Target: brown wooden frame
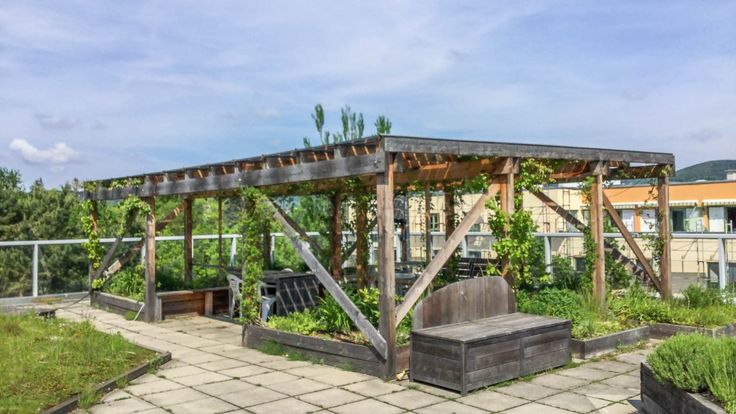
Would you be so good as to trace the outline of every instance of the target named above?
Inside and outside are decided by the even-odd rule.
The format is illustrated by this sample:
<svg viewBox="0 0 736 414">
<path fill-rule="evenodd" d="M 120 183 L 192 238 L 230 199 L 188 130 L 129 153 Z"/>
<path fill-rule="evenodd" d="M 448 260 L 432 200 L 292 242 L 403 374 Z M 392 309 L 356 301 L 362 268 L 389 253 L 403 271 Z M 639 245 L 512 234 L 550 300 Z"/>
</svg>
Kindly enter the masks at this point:
<svg viewBox="0 0 736 414">
<path fill-rule="evenodd" d="M 371 344 L 385 360 L 385 376 L 391 376 L 396 367 L 396 327 L 434 276 L 437 267 L 451 252 L 448 247 L 462 238 L 482 210 L 487 199 L 498 190 L 497 176 L 502 176 L 504 183 L 502 209 L 510 214 L 513 210 L 513 182 L 521 161 L 526 158 L 557 160 L 552 176 L 562 181 L 579 179 L 591 175 L 599 176 L 599 186 L 604 176 L 620 171 L 630 178 L 651 178 L 668 174 L 674 165 L 673 154 L 588 148 L 410 137 L 389 135 L 378 135 L 359 140 L 193 167 L 98 181 L 95 190 L 83 192 L 84 199 L 96 201 L 121 199 L 133 195 L 148 199 L 154 208 L 156 196 L 178 196 L 191 200 L 197 198 L 234 196 L 242 186 L 256 186 L 269 196 L 347 193 L 345 178 L 353 178 L 368 191 L 376 191 L 378 205 L 376 221 L 379 235 L 379 255 L 380 323 L 377 331 L 355 307 L 313 255 L 320 251 L 297 224 L 276 205 L 274 215 L 290 235 L 290 239 L 310 267 L 370 340 Z M 393 194 L 395 186 L 403 185 L 414 191 L 426 190 L 431 185 L 448 190 L 480 174 L 488 175 L 493 185 L 448 238 L 445 249 L 439 252 L 396 310 L 394 301 L 395 289 L 393 234 Z M 148 299 L 149 294 L 155 295 L 155 235 L 157 227 L 155 216 L 149 215 L 146 222 L 146 279 L 147 285 L 146 320 L 155 320 L 155 306 Z M 334 268 L 343 258 L 335 248 L 339 245 L 333 237 L 331 256 Z M 111 188 L 113 181 L 119 182 L 127 178 L 139 180 L 141 184 Z M 660 182 L 660 205 L 667 200 L 667 181 L 665 176 Z M 662 264 L 663 283 L 670 266 Z M 185 240 L 191 239 L 191 222 L 188 230 Z M 668 228 L 661 233 L 668 236 Z"/>
</svg>

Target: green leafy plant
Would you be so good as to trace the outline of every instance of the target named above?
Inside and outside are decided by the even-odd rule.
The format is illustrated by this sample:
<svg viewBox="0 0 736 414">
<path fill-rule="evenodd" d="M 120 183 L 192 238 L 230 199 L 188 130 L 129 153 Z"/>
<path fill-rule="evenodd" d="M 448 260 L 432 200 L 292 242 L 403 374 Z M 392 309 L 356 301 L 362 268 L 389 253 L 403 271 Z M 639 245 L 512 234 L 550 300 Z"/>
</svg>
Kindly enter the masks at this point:
<svg viewBox="0 0 736 414">
<path fill-rule="evenodd" d="M 677 335 L 660 344 L 649 356 L 647 361 L 658 381 L 670 383 L 677 387 L 690 392 L 709 392 L 722 403 L 727 412 L 736 414 L 736 339 L 731 337 L 712 338 L 694 334 L 688 335 Z"/>
<path fill-rule="evenodd" d="M 254 187 L 243 187 L 240 192 L 243 205 L 240 224 L 243 237 L 243 264 L 242 268 L 243 282 L 241 302 L 241 319 L 247 323 L 260 324 L 260 303 L 259 284 L 262 278 L 265 259 L 263 255 L 262 243 L 264 230 L 270 228 L 272 219 L 269 201 L 261 191 Z"/>
<path fill-rule="evenodd" d="M 274 329 L 306 335 L 311 335 L 320 329 L 320 324 L 313 310 L 306 310 L 302 312 L 293 312 L 286 316 L 271 316 L 268 321 L 268 325 Z"/>
</svg>

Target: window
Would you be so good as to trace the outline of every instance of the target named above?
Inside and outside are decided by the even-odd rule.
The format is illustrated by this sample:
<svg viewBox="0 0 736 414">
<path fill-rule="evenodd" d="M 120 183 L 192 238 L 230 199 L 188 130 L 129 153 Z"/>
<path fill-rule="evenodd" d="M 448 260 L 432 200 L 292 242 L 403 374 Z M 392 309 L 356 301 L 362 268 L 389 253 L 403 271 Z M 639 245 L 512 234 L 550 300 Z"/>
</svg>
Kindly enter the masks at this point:
<svg viewBox="0 0 736 414">
<path fill-rule="evenodd" d="M 482 231 L 481 228 L 482 222 L 483 224 L 483 220 L 484 219 L 480 218 L 476 221 L 476 223 L 472 225 L 469 231 L 472 232 L 478 232 Z"/>
<path fill-rule="evenodd" d="M 642 209 L 639 211 L 640 225 L 640 232 L 653 232 L 657 230 L 657 226 L 656 209 Z"/>
<path fill-rule="evenodd" d="M 672 231 L 677 232 L 682 232 L 686 231 L 685 229 L 686 213 L 685 209 L 678 208 L 671 210 L 672 220 Z"/>
<path fill-rule="evenodd" d="M 440 217 L 438 213 L 431 213 L 430 216 L 430 231 L 435 232 L 440 231 Z"/>
</svg>

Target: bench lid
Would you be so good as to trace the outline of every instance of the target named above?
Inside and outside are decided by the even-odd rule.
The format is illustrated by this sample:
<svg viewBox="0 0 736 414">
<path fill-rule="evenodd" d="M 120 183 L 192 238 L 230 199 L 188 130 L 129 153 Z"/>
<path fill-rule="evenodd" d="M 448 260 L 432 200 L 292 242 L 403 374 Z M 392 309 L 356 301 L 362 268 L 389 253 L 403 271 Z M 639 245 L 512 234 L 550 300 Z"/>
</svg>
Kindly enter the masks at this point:
<svg viewBox="0 0 736 414">
<path fill-rule="evenodd" d="M 563 327 L 572 324 L 569 320 L 522 313 L 513 313 L 481 319 L 413 330 L 411 334 L 458 342 L 471 342 L 485 339 L 522 333 L 541 328 Z"/>
</svg>

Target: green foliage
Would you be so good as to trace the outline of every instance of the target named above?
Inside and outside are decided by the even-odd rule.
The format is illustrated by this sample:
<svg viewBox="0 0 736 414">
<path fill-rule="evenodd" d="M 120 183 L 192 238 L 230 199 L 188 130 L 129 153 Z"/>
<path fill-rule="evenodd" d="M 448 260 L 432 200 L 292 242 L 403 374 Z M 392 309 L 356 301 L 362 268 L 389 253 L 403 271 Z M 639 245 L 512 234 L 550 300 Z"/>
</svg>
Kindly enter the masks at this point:
<svg viewBox="0 0 736 414">
<path fill-rule="evenodd" d="M 647 360 L 657 380 L 661 382 L 668 382 L 684 390 L 691 392 L 709 392 L 718 399 L 729 413 L 736 413 L 736 339 L 731 337 L 710 338 L 694 334 L 689 335 L 677 335 L 667 340 L 657 347 L 649 356 Z"/>
<path fill-rule="evenodd" d="M 144 266 L 140 264 L 134 267 L 122 269 L 105 285 L 105 291 L 112 294 L 125 297 L 139 301 L 143 301 L 145 292 Z"/>
<path fill-rule="evenodd" d="M 243 208 L 241 218 L 241 229 L 243 237 L 243 264 L 242 268 L 243 282 L 243 287 L 241 303 L 241 319 L 247 323 L 260 323 L 260 303 L 259 284 L 263 275 L 264 261 L 262 244 L 264 231 L 271 227 L 272 216 L 268 199 L 256 187 L 243 187 L 241 191 L 241 198 L 243 202 Z"/>
<path fill-rule="evenodd" d="M 383 115 L 379 115 L 376 120 L 374 124 L 377 134 L 391 134 L 392 123 L 387 117 Z"/>
<path fill-rule="evenodd" d="M 18 315 L 0 314 L 0 369 L 3 374 L 0 378 L 0 412 L 27 413 L 39 412 L 76 394 L 90 390 L 96 384 L 114 377 L 153 358 L 154 354 L 127 341 L 120 334 L 112 335 L 97 331 L 90 322 L 76 323 L 59 319 L 43 319 L 32 314 Z M 88 402 L 97 401 L 88 391 Z"/>
<path fill-rule="evenodd" d="M 325 112 L 322 104 L 317 104 L 311 117 L 314 122 L 317 131 L 320 144 L 323 145 L 335 144 L 348 141 L 352 141 L 363 138 L 365 127 L 365 121 L 362 113 L 357 113 L 353 112 L 350 106 L 346 105 L 340 109 L 340 124 L 341 128 L 340 132 L 333 133 L 325 129 Z M 381 115 L 375 120 L 376 133 L 381 134 L 389 134 L 392 126 L 391 121 L 385 116 Z M 303 137 L 303 145 L 308 148 L 312 146 L 310 137 Z"/>
<path fill-rule="evenodd" d="M 552 256 L 553 278 L 551 284 L 552 287 L 563 289 L 567 289 L 575 291 L 579 291 L 590 290 L 592 282 L 590 278 L 586 278 L 586 274 L 575 270 L 569 257 L 557 256 Z"/>
<path fill-rule="evenodd" d="M 271 316 L 268 321 L 268 325 L 273 328 L 278 330 L 306 335 L 311 335 L 319 330 L 320 330 L 320 323 L 314 311 L 310 310 L 306 310 L 302 312 L 294 312 L 286 316 Z"/>
<path fill-rule="evenodd" d="M 683 296 L 683 301 L 686 306 L 690 308 L 702 308 L 708 306 L 724 305 L 729 303 L 729 297 L 719 289 L 715 288 L 705 288 L 698 285 L 691 285 L 680 292 Z"/>
</svg>

